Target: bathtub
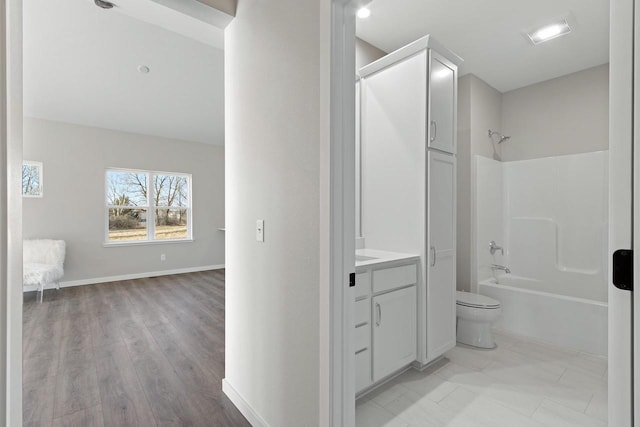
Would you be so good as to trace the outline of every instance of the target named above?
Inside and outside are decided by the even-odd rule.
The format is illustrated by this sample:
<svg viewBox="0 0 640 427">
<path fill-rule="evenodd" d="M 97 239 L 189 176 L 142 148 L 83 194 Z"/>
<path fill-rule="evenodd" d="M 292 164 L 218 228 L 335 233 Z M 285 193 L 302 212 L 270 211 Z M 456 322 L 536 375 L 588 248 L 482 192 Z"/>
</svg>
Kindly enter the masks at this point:
<svg viewBox="0 0 640 427">
<path fill-rule="evenodd" d="M 501 302 L 502 314 L 494 324 L 494 328 L 530 337 L 553 344 L 593 354 L 607 356 L 607 303 L 592 300 L 552 294 L 544 291 L 549 288 L 535 280 L 513 276 L 501 278 L 498 284 L 494 278 L 478 282 L 478 292 Z"/>
</svg>

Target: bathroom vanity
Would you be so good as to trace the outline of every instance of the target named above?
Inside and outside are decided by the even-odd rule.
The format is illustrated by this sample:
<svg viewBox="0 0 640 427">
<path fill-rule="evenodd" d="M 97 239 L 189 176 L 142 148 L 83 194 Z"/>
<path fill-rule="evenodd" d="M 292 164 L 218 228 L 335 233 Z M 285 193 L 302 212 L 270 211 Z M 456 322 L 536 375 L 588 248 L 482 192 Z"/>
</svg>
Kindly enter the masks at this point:
<svg viewBox="0 0 640 427">
<path fill-rule="evenodd" d="M 356 285 L 353 289 L 355 304 L 355 325 L 356 392 L 361 392 L 370 386 L 409 365 L 416 359 L 417 345 L 417 301 L 418 265 L 420 257 L 416 255 L 370 250 L 358 250 L 356 254 Z"/>
<path fill-rule="evenodd" d="M 365 390 L 410 364 L 420 368 L 436 360 L 456 344 L 456 148 L 457 68 L 462 60 L 431 37 L 426 36 L 362 68 L 359 72 L 357 111 L 358 202 L 356 226 L 367 247 L 391 252 L 364 250 L 357 253 L 360 257 L 356 267 L 356 339 L 357 391 Z"/>
</svg>

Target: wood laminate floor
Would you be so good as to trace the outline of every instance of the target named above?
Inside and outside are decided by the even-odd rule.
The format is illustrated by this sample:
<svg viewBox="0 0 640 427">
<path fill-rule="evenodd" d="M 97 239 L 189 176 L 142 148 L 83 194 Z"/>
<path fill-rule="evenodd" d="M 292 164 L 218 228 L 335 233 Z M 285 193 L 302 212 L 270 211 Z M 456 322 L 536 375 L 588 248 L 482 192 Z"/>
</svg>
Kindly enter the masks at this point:
<svg viewBox="0 0 640 427">
<path fill-rule="evenodd" d="M 23 426 L 234 426 L 250 426 L 220 389 L 224 371 L 224 270 L 213 271 L 126 281 L 46 291 L 43 304 L 37 304 L 34 293 L 25 294 L 23 341 Z"/>
</svg>

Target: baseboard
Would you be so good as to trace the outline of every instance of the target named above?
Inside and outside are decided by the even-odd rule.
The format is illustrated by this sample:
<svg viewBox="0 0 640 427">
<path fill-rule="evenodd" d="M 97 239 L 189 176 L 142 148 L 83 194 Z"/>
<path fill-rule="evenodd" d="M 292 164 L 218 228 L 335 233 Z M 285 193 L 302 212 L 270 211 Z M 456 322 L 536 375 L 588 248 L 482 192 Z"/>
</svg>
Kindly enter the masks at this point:
<svg viewBox="0 0 640 427">
<path fill-rule="evenodd" d="M 64 281 L 60 282 L 60 288 L 69 287 L 80 286 L 111 282 L 153 277 L 196 272 L 220 269 L 226 268 L 223 264 L 221 265 L 215 265 L 194 267 L 190 267 L 178 269 L 149 272 L 136 273 L 123 275 L 101 277 L 69 281 Z M 36 291 L 39 288 L 35 285 L 30 286 L 24 286 L 24 292 Z M 50 284 L 44 287 L 46 289 L 55 289 L 55 284 Z"/>
<path fill-rule="evenodd" d="M 254 410 L 234 388 L 229 383 L 226 379 L 222 379 L 222 390 L 225 394 L 249 422 L 254 427 L 269 427 L 266 421 L 255 412 Z"/>
</svg>

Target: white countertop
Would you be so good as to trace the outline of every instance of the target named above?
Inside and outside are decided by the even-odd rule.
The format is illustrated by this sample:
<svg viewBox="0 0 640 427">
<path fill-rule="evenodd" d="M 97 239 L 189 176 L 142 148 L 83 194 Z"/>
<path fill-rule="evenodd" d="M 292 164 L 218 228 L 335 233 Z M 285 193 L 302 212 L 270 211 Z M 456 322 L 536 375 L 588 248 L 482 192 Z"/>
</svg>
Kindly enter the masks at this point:
<svg viewBox="0 0 640 427">
<path fill-rule="evenodd" d="M 386 263 L 393 263 L 401 261 L 419 260 L 420 256 L 417 254 L 412 254 L 393 252 L 371 249 L 360 249 L 356 250 L 356 261 L 355 263 L 356 267 L 362 267 Z M 358 256 L 371 258 L 372 259 L 360 260 L 357 259 Z"/>
</svg>

